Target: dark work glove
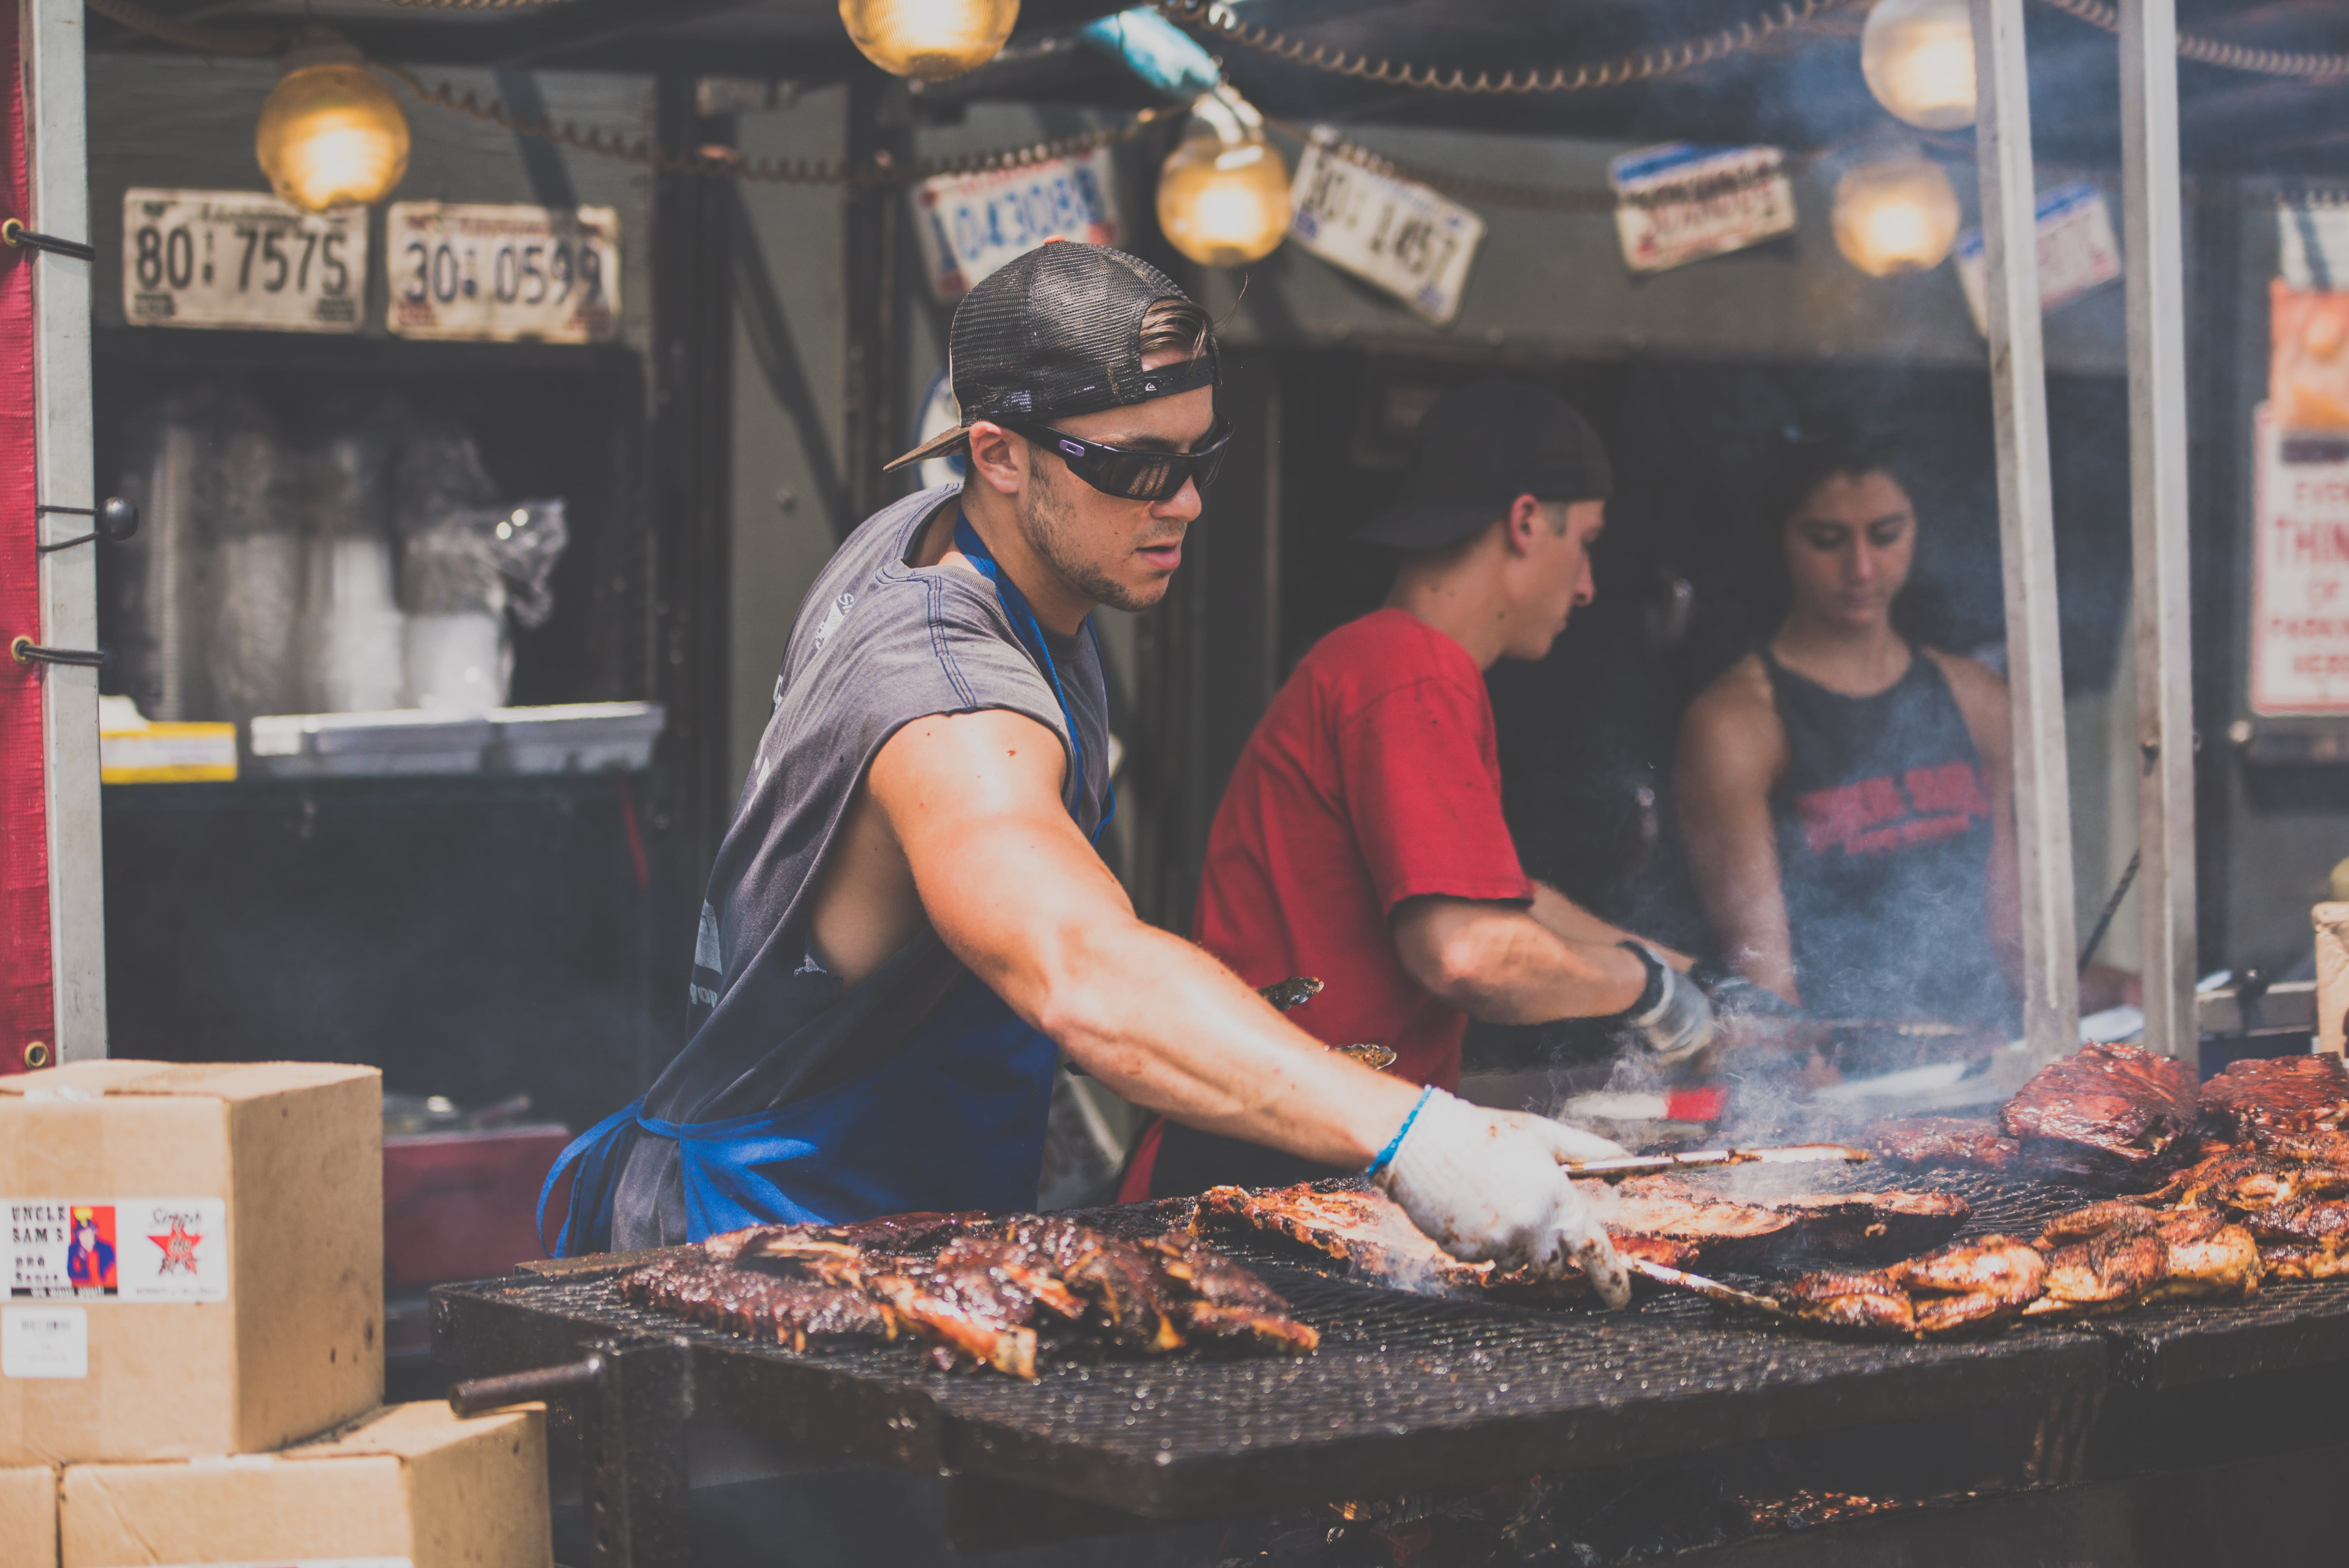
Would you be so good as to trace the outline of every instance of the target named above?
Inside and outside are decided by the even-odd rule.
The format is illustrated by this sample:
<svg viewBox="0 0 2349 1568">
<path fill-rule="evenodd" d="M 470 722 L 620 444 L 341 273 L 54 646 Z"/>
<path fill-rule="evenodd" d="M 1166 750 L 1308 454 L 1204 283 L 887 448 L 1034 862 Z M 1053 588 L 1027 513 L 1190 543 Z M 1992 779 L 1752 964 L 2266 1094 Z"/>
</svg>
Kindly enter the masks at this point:
<svg viewBox="0 0 2349 1568">
<path fill-rule="evenodd" d="M 1618 944 L 1638 955 L 1648 969 L 1648 985 L 1638 1002 L 1619 1016 L 1663 1066 L 1675 1066 L 1692 1059 L 1713 1042 L 1715 1033 L 1714 1009 L 1702 988 L 1689 976 L 1670 966 L 1641 943 L 1625 942 Z"/>
</svg>

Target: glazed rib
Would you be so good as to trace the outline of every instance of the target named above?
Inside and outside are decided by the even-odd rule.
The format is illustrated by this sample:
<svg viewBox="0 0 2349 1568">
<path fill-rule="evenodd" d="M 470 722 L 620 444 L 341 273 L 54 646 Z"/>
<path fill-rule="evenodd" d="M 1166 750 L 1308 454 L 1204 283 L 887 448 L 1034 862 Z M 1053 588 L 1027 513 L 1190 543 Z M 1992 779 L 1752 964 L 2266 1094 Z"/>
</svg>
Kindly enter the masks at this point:
<svg viewBox="0 0 2349 1568">
<path fill-rule="evenodd" d="M 2023 1160 L 2044 1169 L 2080 1175 L 2103 1176 L 2151 1168 L 2164 1161 L 2193 1130 L 2199 1105 L 2194 1074 L 2186 1065 L 2132 1046 L 2091 1044 L 2040 1070 L 2002 1109 L 2001 1121 L 2005 1134 L 2021 1141 Z"/>
</svg>

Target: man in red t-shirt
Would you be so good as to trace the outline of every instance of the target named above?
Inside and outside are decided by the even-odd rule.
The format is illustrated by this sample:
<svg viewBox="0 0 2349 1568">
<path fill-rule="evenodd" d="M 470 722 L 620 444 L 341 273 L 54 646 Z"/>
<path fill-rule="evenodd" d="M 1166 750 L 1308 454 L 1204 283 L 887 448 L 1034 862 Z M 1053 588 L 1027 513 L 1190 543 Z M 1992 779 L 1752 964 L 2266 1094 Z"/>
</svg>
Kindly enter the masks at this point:
<svg viewBox="0 0 2349 1568">
<path fill-rule="evenodd" d="M 1637 941 L 1525 874 L 1503 817 L 1495 722 L 1483 673 L 1500 658 L 1540 659 L 1594 588 L 1588 552 L 1603 526 L 1609 468 L 1594 431 L 1563 399 L 1534 387 L 1489 381 L 1447 393 L 1424 418 L 1402 502 L 1356 536 L 1402 554 L 1387 605 L 1330 634 L 1310 649 L 1271 703 L 1239 758 L 1209 834 L 1195 937 L 1255 986 L 1301 975 L 1321 978 L 1325 989 L 1289 1016 L 1326 1044 L 1381 1043 L 1396 1051 L 1395 1075 L 1448 1090 L 1456 1084 L 1467 1018 L 1526 1024 L 1568 1017 L 1618 1017 L 1667 1062 L 1692 1057 L 1712 1038 L 1712 1006 L 1678 956 Z M 1330 1174 L 1281 1154 L 1160 1122 L 1139 1146 L 1123 1196 L 1188 1194 L 1220 1181 L 1259 1185 Z"/>
</svg>

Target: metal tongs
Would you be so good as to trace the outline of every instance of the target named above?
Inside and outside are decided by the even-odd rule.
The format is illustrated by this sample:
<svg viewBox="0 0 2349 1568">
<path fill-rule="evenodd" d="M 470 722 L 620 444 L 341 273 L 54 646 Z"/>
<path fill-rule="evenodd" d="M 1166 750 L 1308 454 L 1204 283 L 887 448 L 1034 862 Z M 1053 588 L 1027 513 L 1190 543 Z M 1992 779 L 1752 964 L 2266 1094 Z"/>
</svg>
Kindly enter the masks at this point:
<svg viewBox="0 0 2349 1568">
<path fill-rule="evenodd" d="M 1630 1177 L 1659 1174 L 1680 1170 L 1721 1168 L 1744 1164 L 1863 1163 L 1872 1157 L 1869 1150 L 1850 1146 L 1823 1143 L 1751 1150 L 1729 1150 L 1622 1157 L 1562 1164 L 1571 1177 L 1615 1181 Z"/>
<path fill-rule="evenodd" d="M 1715 1280 L 1619 1252 L 1618 1256 L 1631 1273 L 1679 1289 L 1686 1290 L 1723 1305 L 1754 1310 L 1776 1318 L 1790 1318 L 1794 1316 L 1777 1300 L 1737 1289 Z"/>
</svg>

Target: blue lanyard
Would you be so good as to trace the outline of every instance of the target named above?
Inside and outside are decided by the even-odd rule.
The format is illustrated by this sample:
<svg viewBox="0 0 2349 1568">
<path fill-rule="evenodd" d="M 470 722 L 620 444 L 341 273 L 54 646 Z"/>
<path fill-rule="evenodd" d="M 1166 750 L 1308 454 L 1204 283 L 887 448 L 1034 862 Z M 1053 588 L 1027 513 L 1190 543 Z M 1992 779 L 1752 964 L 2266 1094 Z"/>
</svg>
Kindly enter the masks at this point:
<svg viewBox="0 0 2349 1568">
<path fill-rule="evenodd" d="M 1071 748 L 1078 798 L 1083 795 L 1084 752 L 1081 731 L 1068 700 L 1052 655 L 1024 593 L 1009 576 L 1001 573 L 997 562 L 959 509 L 955 526 L 956 547 L 995 587 L 1019 641 L 1043 666 L 1063 716 Z M 1091 836 L 1095 843 L 1115 813 L 1114 785 L 1105 779 L 1106 806 L 1102 819 Z M 1098 634 L 1088 617 L 1083 624 L 1093 639 L 1098 661 L 1100 655 Z"/>
</svg>

